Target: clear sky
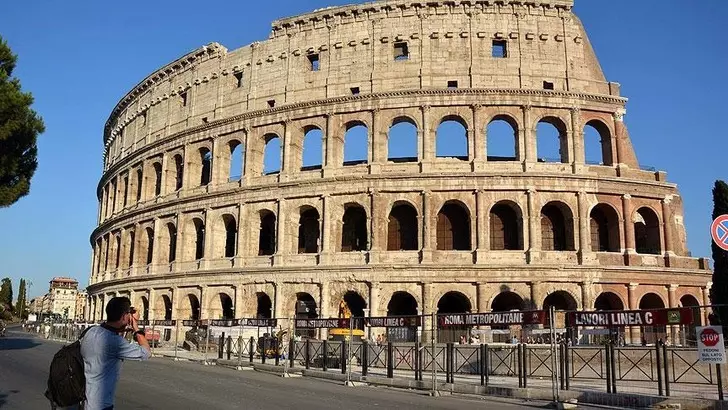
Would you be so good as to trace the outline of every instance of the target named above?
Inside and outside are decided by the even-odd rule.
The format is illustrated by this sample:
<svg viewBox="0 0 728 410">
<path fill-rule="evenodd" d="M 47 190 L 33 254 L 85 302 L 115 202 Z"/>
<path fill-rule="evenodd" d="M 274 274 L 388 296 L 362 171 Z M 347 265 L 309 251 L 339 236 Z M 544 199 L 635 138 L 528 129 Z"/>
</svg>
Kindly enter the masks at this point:
<svg viewBox="0 0 728 410">
<path fill-rule="evenodd" d="M 102 170 L 102 128 L 112 108 L 125 93 L 155 69 L 200 46 L 213 41 L 232 49 L 267 38 L 272 20 L 332 5 L 351 3 L 343 0 L 297 0 L 206 2 L 184 0 L 103 2 L 95 0 L 53 1 L 55 0 L 7 1 L 0 13 L 0 33 L 19 57 L 16 73 L 25 89 L 35 95 L 35 108 L 45 120 L 46 132 L 39 139 L 39 164 L 29 195 L 10 208 L 0 209 L 0 277 L 12 277 L 15 291 L 22 276 L 33 282 L 29 297 L 44 293 L 51 277 L 61 275 L 78 278 L 82 286 L 87 285 L 91 262 L 90 234 L 95 227 L 98 207 L 95 192 Z M 728 179 L 728 139 L 725 123 L 728 112 L 728 55 L 724 26 L 728 3 L 724 0 L 704 0 L 696 3 L 684 0 L 576 0 L 575 11 L 583 21 L 608 80 L 622 83 L 622 94 L 630 99 L 625 119 L 640 163 L 668 171 L 668 180 L 678 184 L 684 200 L 689 249 L 697 256 L 710 256 L 711 188 L 716 178 Z"/>
</svg>

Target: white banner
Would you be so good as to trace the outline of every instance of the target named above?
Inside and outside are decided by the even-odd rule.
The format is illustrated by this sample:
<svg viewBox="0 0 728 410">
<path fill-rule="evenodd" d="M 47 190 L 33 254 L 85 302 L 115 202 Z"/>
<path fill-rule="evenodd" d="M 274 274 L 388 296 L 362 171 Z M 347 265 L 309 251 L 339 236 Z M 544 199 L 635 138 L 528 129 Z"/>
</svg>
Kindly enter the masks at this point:
<svg viewBox="0 0 728 410">
<path fill-rule="evenodd" d="M 723 334 L 721 326 L 707 326 L 705 327 L 696 327 L 699 361 L 704 363 L 725 364 L 726 362 L 726 357 Z"/>
</svg>

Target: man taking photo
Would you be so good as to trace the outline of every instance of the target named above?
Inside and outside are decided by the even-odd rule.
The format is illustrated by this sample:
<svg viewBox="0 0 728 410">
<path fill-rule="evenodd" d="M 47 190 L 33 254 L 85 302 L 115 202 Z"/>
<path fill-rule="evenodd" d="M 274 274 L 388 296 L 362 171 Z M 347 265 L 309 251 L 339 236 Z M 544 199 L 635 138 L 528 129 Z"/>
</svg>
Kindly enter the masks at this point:
<svg viewBox="0 0 728 410">
<path fill-rule="evenodd" d="M 81 339 L 81 352 L 84 363 L 84 370 L 86 381 L 86 400 L 83 406 L 83 410 L 104 410 L 113 409 L 115 392 L 121 367 L 122 360 L 148 360 L 151 356 L 150 347 L 143 331 L 138 328 L 139 313 L 132 307 L 128 297 L 114 297 L 107 303 L 106 310 L 107 320 L 99 326 L 89 329 Z M 133 331 L 133 338 L 138 344 L 129 343 L 123 336 L 127 331 Z"/>
</svg>

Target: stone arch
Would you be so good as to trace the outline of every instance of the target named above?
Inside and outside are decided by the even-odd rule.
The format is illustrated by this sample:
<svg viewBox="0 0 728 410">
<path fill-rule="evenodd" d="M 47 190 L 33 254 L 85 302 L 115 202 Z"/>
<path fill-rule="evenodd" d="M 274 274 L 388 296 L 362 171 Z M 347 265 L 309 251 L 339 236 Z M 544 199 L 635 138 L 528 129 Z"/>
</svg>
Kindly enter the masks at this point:
<svg viewBox="0 0 728 410">
<path fill-rule="evenodd" d="M 387 250 L 418 250 L 418 216 L 416 208 L 410 203 L 406 201 L 398 201 L 393 204 L 389 214 L 388 223 Z"/>
<path fill-rule="evenodd" d="M 204 221 L 198 217 L 193 217 L 189 222 L 183 238 L 186 242 L 185 247 L 185 254 L 192 256 L 183 260 L 199 260 L 204 258 L 205 242 L 205 238 L 206 234 Z"/>
<path fill-rule="evenodd" d="M 437 158 L 454 158 L 465 161 L 469 160 L 468 144 L 468 124 L 460 115 L 449 115 L 442 118 L 436 131 L 435 145 L 436 155 Z"/>
<path fill-rule="evenodd" d="M 486 126 L 486 152 L 487 160 L 492 162 L 501 161 L 517 161 L 520 155 L 518 148 L 518 133 L 519 129 L 517 121 L 509 115 L 505 114 L 500 114 L 493 117 Z"/>
<path fill-rule="evenodd" d="M 260 291 L 255 293 L 256 299 L 256 307 L 255 318 L 264 319 L 262 318 L 268 319 L 272 318 L 273 314 L 272 310 L 273 308 L 273 304 L 271 299 L 269 295 L 265 292 Z"/>
<path fill-rule="evenodd" d="M 639 305 L 639 309 L 658 309 L 665 308 L 666 304 L 662 297 L 658 294 L 653 292 L 648 292 L 643 295 L 640 299 Z"/>
<path fill-rule="evenodd" d="M 201 307 L 200 302 L 198 296 L 194 293 L 187 293 L 180 299 L 179 314 L 179 318 L 183 320 L 187 319 L 192 320 L 200 320 L 201 316 Z"/>
<path fill-rule="evenodd" d="M 149 301 L 147 297 L 146 296 L 142 296 L 140 297 L 141 309 L 140 316 L 141 320 L 150 320 L 149 312 L 150 310 Z"/>
<path fill-rule="evenodd" d="M 165 294 L 158 297 L 155 303 L 155 312 L 154 316 L 156 320 L 157 319 L 172 320 L 173 310 L 172 301 L 168 295 Z"/>
<path fill-rule="evenodd" d="M 238 227 L 236 219 L 232 214 L 223 214 L 220 219 L 222 227 L 225 233 L 222 250 L 222 256 L 226 258 L 236 257 L 237 253 L 237 249 Z"/>
<path fill-rule="evenodd" d="M 199 168 L 200 181 L 199 186 L 207 186 L 211 182 L 212 176 L 212 152 L 208 147 L 204 146 L 198 149 L 199 159 L 199 165 L 195 166 Z"/>
<path fill-rule="evenodd" d="M 176 260 L 178 233 L 176 225 L 172 222 L 168 222 L 166 226 L 164 238 L 164 243 L 160 245 L 160 253 L 162 253 L 159 260 L 164 263 L 170 263 Z"/>
<path fill-rule="evenodd" d="M 599 203 L 590 211 L 590 222 L 591 250 L 595 252 L 620 252 L 621 248 L 620 241 L 620 224 L 618 212 L 611 205 L 604 203 Z"/>
<path fill-rule="evenodd" d="M 578 309 L 578 304 L 576 299 L 570 292 L 561 290 L 549 293 L 543 301 L 543 309 L 549 311 L 551 307 L 558 311 L 572 311 Z M 565 314 L 560 313 L 555 315 L 555 322 L 553 325 L 558 328 L 565 328 Z M 549 329 L 552 324 L 551 323 L 549 318 L 545 326 Z"/>
<path fill-rule="evenodd" d="M 410 162 L 418 162 L 418 131 L 416 121 L 408 116 L 399 116 L 394 118 L 388 131 L 387 138 L 388 143 L 387 150 L 388 161 L 397 163 Z"/>
<path fill-rule="evenodd" d="M 614 162 L 612 150 L 612 139 L 610 129 L 605 123 L 598 119 L 592 119 L 585 124 L 583 132 L 584 140 L 585 159 L 587 164 L 598 165 L 612 166 Z"/>
<path fill-rule="evenodd" d="M 603 311 L 624 310 L 625 304 L 623 300 L 618 294 L 613 292 L 606 291 L 601 293 L 595 300 L 594 305 L 594 309 L 598 311 Z"/>
<path fill-rule="evenodd" d="M 661 251 L 660 222 L 657 214 L 651 207 L 643 206 L 634 212 L 634 232 L 636 252 L 642 254 L 654 254 L 659 255 Z"/>
<path fill-rule="evenodd" d="M 511 290 L 501 290 L 492 300 L 490 306 L 491 311 L 496 312 L 505 312 L 515 310 L 522 310 L 526 308 L 526 300 L 517 293 Z"/>
<path fill-rule="evenodd" d="M 524 250 L 523 222 L 522 211 L 518 204 L 509 200 L 502 200 L 493 205 L 489 213 L 489 223 L 490 245 L 490 250 Z"/>
<path fill-rule="evenodd" d="M 222 291 L 212 295 L 208 304 L 208 313 L 206 316 L 211 319 L 234 319 L 235 313 L 235 309 L 232 296 L 226 292 Z"/>
<path fill-rule="evenodd" d="M 281 138 L 276 133 L 269 133 L 264 135 L 263 142 L 264 140 L 263 161 L 263 175 L 268 175 L 279 174 L 282 168 L 282 149 Z"/>
<path fill-rule="evenodd" d="M 350 166 L 368 163 L 369 153 L 368 141 L 369 139 L 369 127 L 365 122 L 357 120 L 346 122 L 345 127 L 343 154 L 343 166 Z"/>
<path fill-rule="evenodd" d="M 245 166 L 244 161 L 244 148 L 242 142 L 236 139 L 232 139 L 227 143 L 228 150 L 224 151 L 226 156 L 222 158 L 222 162 L 228 164 L 228 182 L 234 182 L 242 179 Z"/>
<path fill-rule="evenodd" d="M 316 170 L 323 168 L 323 147 L 324 135 L 322 130 L 318 126 L 312 125 L 308 125 L 303 128 L 304 135 L 303 138 L 303 143 L 301 155 L 301 171 Z"/>
<path fill-rule="evenodd" d="M 406 291 L 397 291 L 392 294 L 387 306 L 387 316 L 412 316 L 418 314 L 418 304 L 417 300 L 413 295 Z"/>
<path fill-rule="evenodd" d="M 151 165 L 154 172 L 154 183 L 153 188 L 154 186 L 153 196 L 156 197 L 160 196 L 162 192 L 162 177 L 163 171 L 161 162 L 155 162 Z"/>
<path fill-rule="evenodd" d="M 666 341 L 666 326 L 662 325 L 657 326 L 642 326 L 642 340 L 643 344 L 647 343 L 649 344 L 658 342 L 661 339 Z M 660 309 L 665 308 L 666 304 L 663 298 L 656 293 L 648 292 L 643 295 L 640 299 L 639 306 L 639 310 L 648 309 Z"/>
<path fill-rule="evenodd" d="M 548 115 L 541 118 L 537 123 L 536 128 L 537 152 L 538 162 L 555 162 L 570 163 L 568 144 L 568 128 L 565 122 L 561 118 L 552 115 Z"/>
<path fill-rule="evenodd" d="M 169 163 L 167 173 L 167 193 L 175 192 L 180 190 L 183 188 L 184 178 L 184 160 L 181 154 L 178 153 L 173 156 L 171 161 Z"/>
<path fill-rule="evenodd" d="M 685 294 L 680 299 L 680 306 L 683 307 L 690 308 L 691 310 L 693 322 L 693 326 L 684 326 L 688 329 L 685 335 L 686 341 L 689 346 L 695 346 L 697 343 L 697 335 L 695 327 L 703 324 L 700 304 L 697 298 L 690 294 Z"/>
<path fill-rule="evenodd" d="M 269 210 L 265 209 L 259 212 L 260 223 L 258 239 L 258 255 L 260 256 L 276 254 L 276 215 Z"/>
<path fill-rule="evenodd" d="M 342 228 L 341 249 L 342 252 L 362 251 L 366 251 L 368 247 L 367 213 L 362 205 L 355 203 L 351 203 L 344 206 L 345 210 L 342 220 L 343 224 Z"/>
<path fill-rule="evenodd" d="M 298 236 L 298 254 L 310 253 L 317 254 L 319 250 L 320 234 L 320 214 L 316 208 L 308 206 L 304 206 L 299 209 Z"/>
<path fill-rule="evenodd" d="M 437 250 L 471 250 L 471 228 L 470 213 L 466 204 L 456 200 L 446 202 L 437 214 Z"/>
<path fill-rule="evenodd" d="M 447 314 L 468 313 L 472 311 L 472 304 L 467 295 L 457 291 L 449 291 L 440 297 L 437 304 L 437 310 L 438 314 Z M 467 336 L 469 331 L 468 326 L 451 326 L 438 330 L 438 338 L 440 343 L 456 342 L 460 341 L 462 336 Z"/>
<path fill-rule="evenodd" d="M 575 249 L 574 238 L 573 215 L 571 209 L 566 203 L 558 201 L 551 201 L 542 207 L 541 212 L 541 236 L 542 250 L 549 251 L 572 251 Z"/>
<path fill-rule="evenodd" d="M 318 318 L 318 307 L 314 298 L 308 292 L 296 292 L 295 311 L 295 319 L 313 319 Z M 296 328 L 296 335 L 298 336 L 311 337 L 309 338 L 315 337 L 316 329 L 304 329 Z"/>
<path fill-rule="evenodd" d="M 155 243 L 154 244 L 155 233 L 153 227 L 147 227 L 144 229 L 145 235 L 145 243 L 146 247 L 145 249 L 146 253 L 144 256 L 145 265 L 149 265 L 153 263 L 153 258 Z M 130 253 L 130 260 L 133 260 L 134 256 L 133 255 L 133 241 L 132 243 L 132 249 Z"/>
</svg>

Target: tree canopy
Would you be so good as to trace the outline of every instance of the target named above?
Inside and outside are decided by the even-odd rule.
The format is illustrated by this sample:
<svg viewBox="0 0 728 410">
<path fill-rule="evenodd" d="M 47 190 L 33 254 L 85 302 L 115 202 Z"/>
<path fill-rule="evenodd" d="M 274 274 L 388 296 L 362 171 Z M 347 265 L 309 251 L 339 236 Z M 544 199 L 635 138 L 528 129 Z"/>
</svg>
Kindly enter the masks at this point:
<svg viewBox="0 0 728 410">
<path fill-rule="evenodd" d="M 13 307 L 12 304 L 13 297 L 12 282 L 8 277 L 2 279 L 2 282 L 0 286 L 0 304 L 8 307 L 11 311 Z"/>
<path fill-rule="evenodd" d="M 711 301 L 713 305 L 725 305 L 713 310 L 725 330 L 728 326 L 728 251 L 723 250 L 714 242 L 712 242 L 712 252 L 714 267 L 712 279 L 713 283 L 711 290 Z M 714 209 L 712 214 L 713 220 L 722 215 L 728 214 L 728 185 L 725 181 L 717 180 L 713 190 Z"/>
<path fill-rule="evenodd" d="M 0 36 L 0 207 L 8 207 L 29 193 L 31 179 L 37 167 L 37 136 L 45 130 L 43 122 L 36 112 L 30 108 L 33 103 L 33 98 L 31 94 L 22 92 L 19 80 L 12 77 L 16 64 L 17 56 L 13 54 L 4 39 Z"/>
</svg>

